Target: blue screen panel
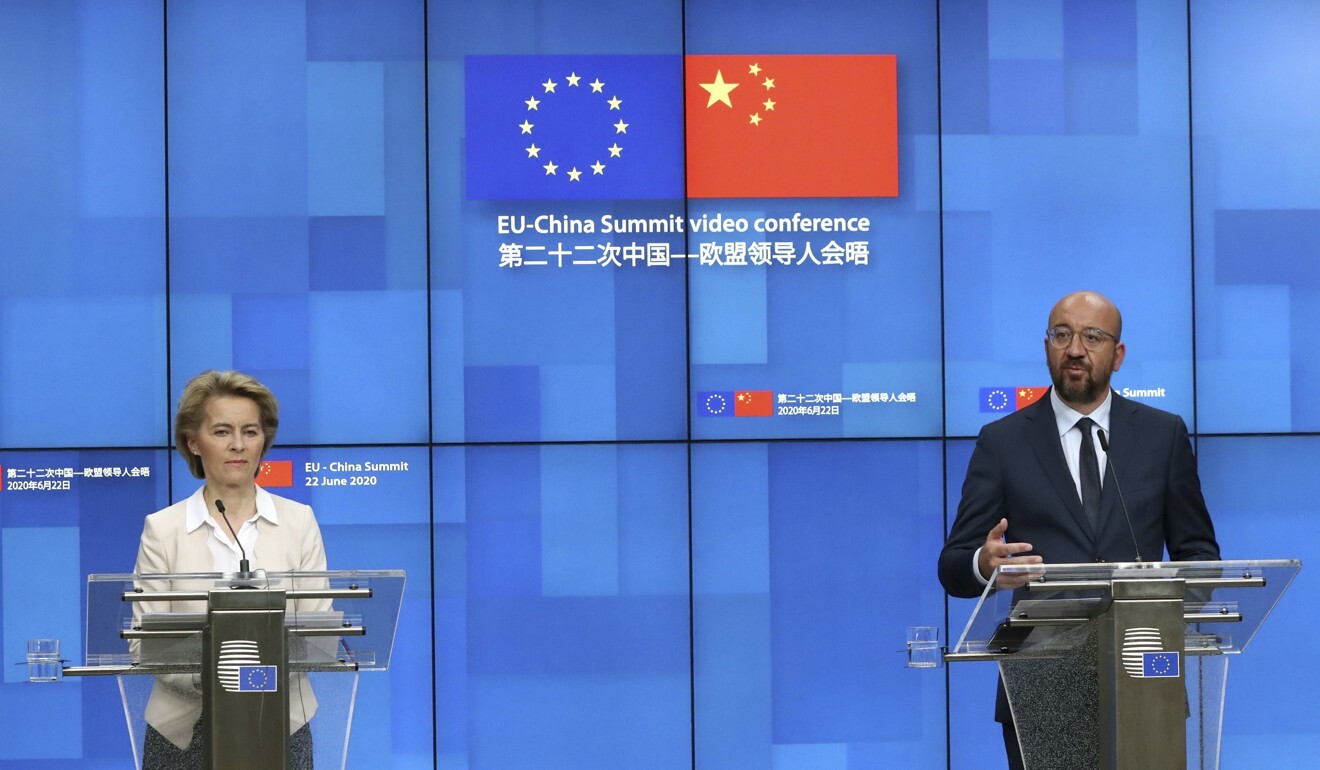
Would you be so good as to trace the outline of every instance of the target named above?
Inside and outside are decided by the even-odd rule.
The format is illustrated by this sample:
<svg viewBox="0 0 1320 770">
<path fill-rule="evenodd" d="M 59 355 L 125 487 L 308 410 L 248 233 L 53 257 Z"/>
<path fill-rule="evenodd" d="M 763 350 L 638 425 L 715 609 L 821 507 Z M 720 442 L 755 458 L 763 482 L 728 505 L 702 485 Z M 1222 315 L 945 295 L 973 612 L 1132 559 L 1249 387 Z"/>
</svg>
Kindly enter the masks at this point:
<svg viewBox="0 0 1320 770">
<path fill-rule="evenodd" d="M 430 118 L 432 274 L 433 431 L 435 439 L 478 441 L 671 439 L 683 437 L 686 426 L 683 235 L 673 224 L 682 220 L 681 18 L 675 5 L 653 0 L 629 5 L 626 12 L 592 3 L 506 2 L 498 14 L 467 4 L 441 4 L 430 9 Z M 536 27 L 508 23 L 509 18 L 534 18 Z"/>
<path fill-rule="evenodd" d="M 123 765 L 132 756 L 123 721 L 103 717 L 122 712 L 118 690 L 109 678 L 70 680 L 54 685 L 28 684 L 26 667 L 8 664 L 24 660 L 26 639 L 42 637 L 61 640 L 61 656 L 79 664 L 84 662 L 86 574 L 131 572 L 136 556 L 143 516 L 167 504 L 168 456 L 164 451 L 137 450 L 65 451 L 0 452 L 0 656 L 6 663 L 0 672 L 0 713 L 15 729 L 0 749 L 0 759 L 38 768 L 56 760 L 112 759 Z"/>
<path fill-rule="evenodd" d="M 1112 382 L 1116 389 L 1193 421 L 1186 52 L 1185 5 L 1177 2 L 1033 4 L 954 2 L 941 14 L 942 32 L 967 45 L 942 45 L 941 75 L 953 84 L 943 108 L 945 334 L 948 434 L 973 435 L 994 416 L 980 406 L 981 389 L 1048 386 L 1043 356 L 1043 333 L 1052 303 L 1069 292 L 1092 288 L 1112 298 L 1124 314 L 1124 338 L 1130 356 Z"/>
<path fill-rule="evenodd" d="M 785 2 L 756 6 L 708 2 L 686 4 L 688 54 L 883 54 L 897 57 L 898 195 L 890 198 L 730 199 L 690 201 L 687 215 L 694 221 L 688 240 L 692 437 L 699 438 L 934 436 L 940 434 L 942 388 L 939 359 L 939 252 L 936 62 L 929 42 L 935 38 L 935 15 L 929 3 L 835 3 L 810 7 Z M 816 141 L 822 143 L 848 118 L 832 111 L 818 115 Z M 803 229 L 801 221 L 842 220 L 842 230 Z M 808 164 L 811 147 L 801 146 L 802 157 L 765 162 Z M 716 232 L 695 224 L 724 223 Z M 738 409 L 721 409 L 722 398 Z"/>
<path fill-rule="evenodd" d="M 6 194 L 0 209 L 0 372 L 0 446 L 109 446 L 155 444 L 165 435 L 163 412 L 156 407 L 164 394 L 164 223 L 161 5 L 136 0 L 113 9 L 97 3 L 5 4 L 0 9 L 0 82 L 0 174 Z M 144 394 L 142 399 L 123 399 L 124 392 Z"/>
<path fill-rule="evenodd" d="M 282 425 L 282 438 L 292 442 L 418 441 L 427 439 L 425 171 L 421 2 L 394 0 L 366 18 L 337 3 L 257 4 L 199 3 L 169 9 L 169 43 L 171 360 L 174 395 L 192 375 L 208 368 L 238 368 L 256 376 L 290 404 Z"/>
<path fill-rule="evenodd" d="M 581 440 L 682 437 L 684 426 L 683 268 L 645 264 L 595 265 L 601 251 L 593 247 L 577 266 L 569 237 L 529 233 L 522 244 L 539 244 L 547 250 L 536 259 L 549 264 L 501 267 L 500 245 L 507 237 L 496 234 L 497 211 L 516 212 L 513 216 L 542 217 L 533 204 L 504 204 L 498 209 L 476 202 L 466 218 L 470 228 L 461 286 L 439 292 L 433 337 L 438 381 L 435 409 L 437 439 L 470 441 Z M 570 216 L 664 219 L 680 204 L 579 202 L 554 206 Z M 614 248 L 634 243 L 631 236 L 587 236 L 590 243 Z M 681 241 L 664 235 L 674 253 L 681 253 Z"/>
<path fill-rule="evenodd" d="M 435 482 L 448 502 L 436 515 L 436 634 L 439 766 L 443 767 L 679 767 L 691 762 L 690 728 L 686 448 L 668 445 L 441 448 L 435 454 Z"/>
<path fill-rule="evenodd" d="M 1198 408 L 1201 430 L 1213 432 L 1268 432 L 1311 431 L 1320 426 L 1320 412 L 1310 394 L 1319 371 L 1314 363 L 1320 319 L 1315 310 L 1320 293 L 1320 275 L 1307 245 L 1320 233 L 1320 200 L 1311 181 L 1320 168 L 1320 141 L 1310 128 L 1316 124 L 1318 87 L 1311 79 L 1294 76 L 1320 65 L 1320 56 L 1310 42 L 1320 28 L 1320 8 L 1308 3 L 1275 1 L 1247 6 L 1225 2 L 1199 3 L 1191 14 L 1195 183 Z M 1247 409 L 1242 396 L 1268 381 L 1270 398 L 1254 399 Z"/>
<path fill-rule="evenodd" d="M 901 651 L 906 625 L 941 625 L 944 594 L 930 578 L 943 536 L 941 448 L 939 442 L 706 444 L 693 447 L 693 549 L 697 765 L 706 767 L 944 767 L 944 680 L 939 674 L 924 677 L 906 669 Z"/>
<path fill-rule="evenodd" d="M 998 665 L 988 662 L 962 662 L 948 665 L 949 751 L 950 767 L 973 767 L 997 770 L 1008 767 L 1002 744 L 1002 730 L 994 718 Z M 947 525 L 951 526 L 955 518 L 968 463 L 974 446 L 974 441 L 950 441 L 945 450 L 946 477 Z M 947 627 L 940 637 L 951 647 L 957 644 L 979 600 L 952 598 L 948 598 Z"/>
<path fill-rule="evenodd" d="M 1198 460 L 1205 493 L 1223 555 L 1229 559 L 1301 559 L 1304 565 L 1314 565 L 1320 554 L 1316 535 L 1320 530 L 1315 514 L 1315 501 L 1320 491 L 1313 469 L 1320 458 L 1320 441 L 1311 436 L 1201 438 L 1198 442 Z M 1320 667 L 1306 651 L 1315 625 L 1311 610 L 1319 596 L 1305 566 L 1245 652 L 1231 662 L 1225 707 L 1222 765 L 1304 766 L 1311 761 L 1318 746 L 1314 720 L 1307 718 L 1311 694 L 1288 684 L 1320 678 Z"/>
</svg>

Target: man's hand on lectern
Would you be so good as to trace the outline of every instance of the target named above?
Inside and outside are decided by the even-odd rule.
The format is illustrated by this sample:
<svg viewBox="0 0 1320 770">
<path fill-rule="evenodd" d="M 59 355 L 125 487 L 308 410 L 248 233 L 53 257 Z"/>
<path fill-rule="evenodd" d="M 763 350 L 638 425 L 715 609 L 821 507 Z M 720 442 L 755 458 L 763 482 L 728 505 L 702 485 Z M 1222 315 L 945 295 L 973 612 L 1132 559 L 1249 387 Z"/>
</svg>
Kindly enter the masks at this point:
<svg viewBox="0 0 1320 770">
<path fill-rule="evenodd" d="M 987 580 L 997 567 L 1042 564 L 1044 558 L 1034 555 L 1019 555 L 1028 553 L 1033 549 L 1030 543 L 1013 543 L 1005 542 L 1004 536 L 1008 526 L 1007 518 L 1001 518 L 997 525 L 990 531 L 980 551 L 978 563 L 982 578 Z M 996 589 L 1011 589 L 1019 587 L 1037 578 L 1039 574 L 1034 572 L 1029 573 L 1008 575 L 1000 575 L 996 582 Z"/>
</svg>

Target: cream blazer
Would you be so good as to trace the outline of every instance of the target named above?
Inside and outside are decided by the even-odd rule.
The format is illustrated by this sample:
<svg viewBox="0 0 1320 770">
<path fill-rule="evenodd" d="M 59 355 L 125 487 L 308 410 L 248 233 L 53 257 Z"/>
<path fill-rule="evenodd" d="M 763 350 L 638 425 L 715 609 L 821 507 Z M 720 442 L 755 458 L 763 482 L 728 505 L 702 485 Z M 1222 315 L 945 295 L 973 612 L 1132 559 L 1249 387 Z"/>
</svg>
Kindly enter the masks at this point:
<svg viewBox="0 0 1320 770">
<path fill-rule="evenodd" d="M 259 487 L 256 492 L 258 510 L 268 514 L 273 510 L 277 525 L 262 517 L 257 519 L 258 536 L 254 552 L 249 557 L 252 569 L 270 572 L 293 571 L 325 571 L 326 559 L 320 528 L 309 506 L 271 494 Z M 213 559 L 208 543 L 210 528 L 204 525 L 188 533 L 185 522 L 188 499 L 146 517 L 134 572 L 138 574 L 212 572 Z M 181 750 L 190 743 L 194 726 L 202 712 L 200 677 L 182 674 L 157 676 L 146 709 L 146 721 Z M 317 711 L 317 701 L 305 674 L 300 673 L 289 679 L 290 713 L 290 733 L 295 732 L 307 723 Z M 205 612 L 204 602 L 140 602 L 136 604 L 140 612 Z M 294 609 L 304 611 L 330 609 L 328 600 L 299 600 Z M 193 590 L 198 586 L 172 586 L 178 590 Z M 200 488 L 192 497 L 200 500 L 202 492 Z"/>
</svg>

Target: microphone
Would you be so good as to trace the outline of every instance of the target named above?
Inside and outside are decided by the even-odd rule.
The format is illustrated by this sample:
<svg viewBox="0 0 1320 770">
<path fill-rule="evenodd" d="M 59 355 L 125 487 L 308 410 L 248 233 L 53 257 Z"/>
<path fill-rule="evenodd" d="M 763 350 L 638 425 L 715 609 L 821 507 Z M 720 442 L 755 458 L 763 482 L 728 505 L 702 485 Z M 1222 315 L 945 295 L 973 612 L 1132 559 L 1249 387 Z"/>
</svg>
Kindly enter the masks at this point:
<svg viewBox="0 0 1320 770">
<path fill-rule="evenodd" d="M 250 572 L 248 560 L 241 542 L 227 517 L 224 502 L 218 498 L 215 501 L 215 506 L 222 516 L 240 550 L 241 558 L 239 564 L 239 573 L 245 575 Z"/>
<path fill-rule="evenodd" d="M 1133 542 L 1137 563 L 1144 562 L 1140 554 L 1135 532 L 1116 473 L 1113 467 L 1113 461 L 1110 452 L 1106 432 L 1097 426 L 1097 436 L 1102 449 L 1107 454 L 1106 475 L 1113 478 L 1127 526 Z"/>
</svg>

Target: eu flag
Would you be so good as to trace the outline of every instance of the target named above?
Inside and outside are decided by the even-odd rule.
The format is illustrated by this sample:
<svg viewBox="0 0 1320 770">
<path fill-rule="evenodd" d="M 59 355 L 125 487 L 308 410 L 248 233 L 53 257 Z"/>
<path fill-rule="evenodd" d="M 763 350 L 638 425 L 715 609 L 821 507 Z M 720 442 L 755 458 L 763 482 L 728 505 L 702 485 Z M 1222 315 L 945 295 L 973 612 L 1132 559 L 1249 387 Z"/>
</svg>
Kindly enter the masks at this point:
<svg viewBox="0 0 1320 770">
<path fill-rule="evenodd" d="M 705 417 L 732 417 L 735 413 L 734 391 L 698 391 L 697 396 L 697 415 Z"/>
<path fill-rule="evenodd" d="M 238 692 L 274 692 L 278 690 L 278 667 L 273 665 L 238 666 Z"/>
<path fill-rule="evenodd" d="M 1143 653 L 1143 677 L 1152 678 L 1175 678 L 1179 677 L 1180 657 L 1178 651 L 1162 651 L 1160 652 L 1149 652 Z"/>
<path fill-rule="evenodd" d="M 680 199 L 684 196 L 683 179 L 682 59 L 678 56 L 470 56 L 465 58 L 466 196 L 468 200 L 569 200 Z"/>
<path fill-rule="evenodd" d="M 984 413 L 1006 413 L 1015 411 L 1017 402 L 1014 389 L 1005 387 L 987 388 L 979 388 L 979 412 Z"/>
</svg>

